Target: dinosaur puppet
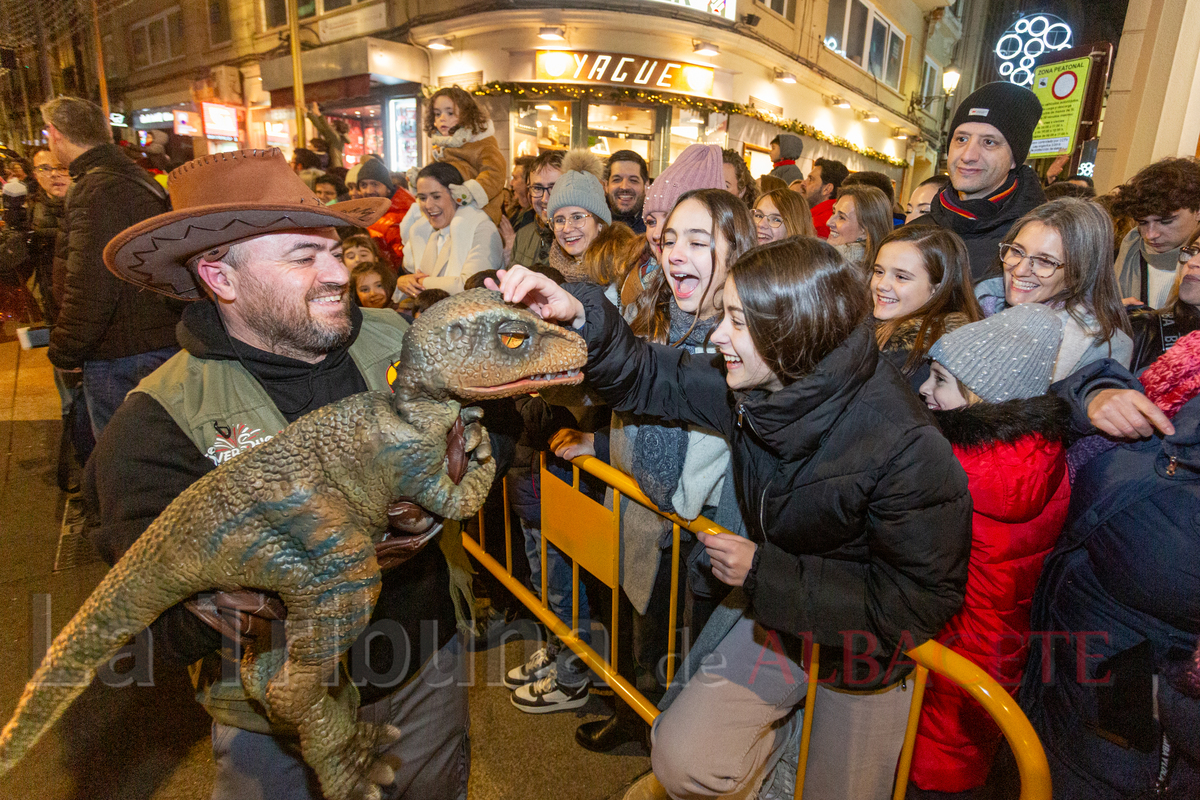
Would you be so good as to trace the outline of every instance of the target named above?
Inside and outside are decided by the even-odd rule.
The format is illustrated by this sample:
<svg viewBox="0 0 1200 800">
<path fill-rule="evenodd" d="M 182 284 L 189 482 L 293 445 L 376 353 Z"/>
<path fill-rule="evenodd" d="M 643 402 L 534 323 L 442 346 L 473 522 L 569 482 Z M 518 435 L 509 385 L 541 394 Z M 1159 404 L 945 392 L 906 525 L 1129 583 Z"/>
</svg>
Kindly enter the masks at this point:
<svg viewBox="0 0 1200 800">
<path fill-rule="evenodd" d="M 462 520 L 482 506 L 496 473 L 478 409 L 457 402 L 531 392 L 548 385 L 580 383 L 587 350 L 580 336 L 542 321 L 525 309 L 502 303 L 499 293 L 480 288 L 445 300 L 423 313 L 405 335 L 391 395 L 375 391 L 353 395 L 300 418 L 274 437 L 205 475 L 180 495 L 127 551 L 58 636 L 24 692 L 14 716 L 0 735 L 0 775 L 12 767 L 88 685 L 98 667 L 110 660 L 127 641 L 172 606 L 203 591 L 251 588 L 278 593 L 287 609 L 284 647 L 255 649 L 252 642 L 243 654 L 241 677 L 248 696 L 262 703 L 272 723 L 298 731 L 301 750 L 329 800 L 374 799 L 393 778 L 392 769 L 378 758 L 376 746 L 399 735 L 396 729 L 357 721 L 357 700 L 335 701 L 326 684 L 339 659 L 366 627 L 382 583 L 373 545 L 386 534 L 389 505 L 402 498 L 441 518 Z"/>
</svg>

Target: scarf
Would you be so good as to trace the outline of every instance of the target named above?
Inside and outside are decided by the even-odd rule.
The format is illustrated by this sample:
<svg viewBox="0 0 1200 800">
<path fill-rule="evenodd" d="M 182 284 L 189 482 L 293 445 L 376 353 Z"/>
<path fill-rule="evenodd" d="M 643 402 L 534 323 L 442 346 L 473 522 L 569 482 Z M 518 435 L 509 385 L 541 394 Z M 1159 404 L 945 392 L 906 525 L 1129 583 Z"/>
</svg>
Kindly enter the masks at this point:
<svg viewBox="0 0 1200 800">
<path fill-rule="evenodd" d="M 778 167 L 788 165 L 794 165 L 797 161 L 794 159 L 780 159 L 782 160 L 773 162 L 773 167 Z"/>
<path fill-rule="evenodd" d="M 559 271 L 569 283 L 589 282 L 589 277 L 583 266 L 583 258 L 573 258 L 564 252 L 556 241 L 550 247 L 549 266 Z"/>
<path fill-rule="evenodd" d="M 942 207 L 947 211 L 965 220 L 967 230 L 972 229 L 971 223 L 978 223 L 982 227 L 1003 213 L 1005 204 L 1018 190 L 1017 170 L 1012 170 L 1003 185 L 987 197 L 967 200 L 961 199 L 952 185 L 947 185 L 939 197 Z"/>
<path fill-rule="evenodd" d="M 659 508 L 676 514 L 672 501 L 680 481 L 688 445 L 688 430 L 685 425 L 639 424 L 633 447 L 633 475 L 642 489 Z M 718 320 L 718 316 L 696 321 L 693 316 L 682 311 L 672 295 L 670 303 L 669 343 L 673 346 L 683 347 L 696 351 L 703 350 L 708 333 L 714 328 Z"/>
</svg>

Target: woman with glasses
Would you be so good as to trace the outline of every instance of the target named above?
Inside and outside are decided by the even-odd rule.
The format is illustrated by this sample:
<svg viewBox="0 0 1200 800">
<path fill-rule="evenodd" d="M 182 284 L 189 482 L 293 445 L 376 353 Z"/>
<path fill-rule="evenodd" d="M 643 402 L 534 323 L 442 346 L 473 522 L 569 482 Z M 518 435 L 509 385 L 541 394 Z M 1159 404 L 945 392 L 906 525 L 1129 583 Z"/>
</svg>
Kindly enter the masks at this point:
<svg viewBox="0 0 1200 800">
<path fill-rule="evenodd" d="M 1091 362 L 1108 357 L 1128 368 L 1133 352 L 1132 331 L 1120 296 L 1112 263 L 1113 230 L 1110 216 L 1095 202 L 1073 198 L 1065 198 L 1040 205 L 1015 223 L 999 246 L 1002 274 L 985 279 L 974 290 L 986 317 L 1020 303 L 1043 303 L 1059 311 L 1064 324 L 1063 337 L 1052 380 L 1059 381 Z"/>
<path fill-rule="evenodd" d="M 1186 240 L 1178 254 L 1178 264 L 1174 283 L 1164 304 L 1159 310 L 1130 312 L 1134 343 L 1131 370 L 1135 375 L 1168 350 L 1178 339 L 1200 327 L 1200 227 L 1196 227 Z"/>
<path fill-rule="evenodd" d="M 558 270 L 571 282 L 589 280 L 583 262 L 584 254 L 604 228 L 612 224 L 612 215 L 608 205 L 603 183 L 604 165 L 596 155 L 585 149 L 569 151 L 562 160 L 562 172 L 550 194 L 546 211 L 555 242 L 550 251 L 549 265 Z"/>
<path fill-rule="evenodd" d="M 466 185 L 457 169 L 445 162 L 433 162 L 419 171 L 416 182 L 416 198 L 422 217 L 412 225 L 404 242 L 404 274 L 397 279 L 398 290 L 415 298 L 423 289 L 439 288 L 452 294 L 463 291 L 463 280 L 476 273 L 504 267 L 503 247 L 498 229 L 481 209 L 488 199 L 474 183 Z"/>
<path fill-rule="evenodd" d="M 778 190 L 762 195 L 754 205 L 752 215 L 756 230 L 758 244 L 764 244 L 793 236 L 816 236 L 815 229 L 807 202 L 802 196 L 790 190 Z"/>
</svg>

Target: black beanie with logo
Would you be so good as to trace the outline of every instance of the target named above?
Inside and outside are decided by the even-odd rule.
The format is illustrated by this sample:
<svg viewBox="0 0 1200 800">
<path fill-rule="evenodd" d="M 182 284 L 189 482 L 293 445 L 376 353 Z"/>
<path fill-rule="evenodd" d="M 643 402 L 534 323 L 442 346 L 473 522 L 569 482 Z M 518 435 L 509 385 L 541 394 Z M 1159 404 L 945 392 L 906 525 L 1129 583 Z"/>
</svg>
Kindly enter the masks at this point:
<svg viewBox="0 0 1200 800">
<path fill-rule="evenodd" d="M 1011 149 L 1015 163 L 1020 166 L 1028 156 L 1034 130 L 1042 115 L 1042 106 L 1036 95 L 1027 88 L 1003 81 L 986 84 L 965 98 L 958 106 L 950 126 L 951 138 L 960 125 L 968 123 L 983 123 L 995 127 L 1004 137 Z"/>
</svg>

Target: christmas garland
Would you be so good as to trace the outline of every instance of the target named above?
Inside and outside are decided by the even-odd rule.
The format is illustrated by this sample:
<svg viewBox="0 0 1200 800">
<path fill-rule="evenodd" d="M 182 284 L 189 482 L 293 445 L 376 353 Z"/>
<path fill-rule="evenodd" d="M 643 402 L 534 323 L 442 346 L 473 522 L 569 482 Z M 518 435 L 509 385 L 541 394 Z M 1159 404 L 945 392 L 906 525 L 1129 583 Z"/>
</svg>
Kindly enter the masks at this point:
<svg viewBox="0 0 1200 800">
<path fill-rule="evenodd" d="M 799 120 L 779 117 L 769 112 L 745 104 L 625 87 L 599 87 L 571 84 L 537 84 L 494 81 L 478 87 L 471 92 L 478 96 L 522 96 L 531 98 L 564 97 L 574 100 L 583 99 L 609 103 L 625 101 L 639 103 L 669 104 L 709 113 L 737 114 L 755 119 L 793 133 L 799 134 L 849 150 L 867 158 L 883 162 L 896 167 L 908 167 L 907 161 L 893 157 L 872 148 L 861 146 L 844 138 L 827 133 Z"/>
</svg>

